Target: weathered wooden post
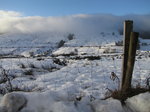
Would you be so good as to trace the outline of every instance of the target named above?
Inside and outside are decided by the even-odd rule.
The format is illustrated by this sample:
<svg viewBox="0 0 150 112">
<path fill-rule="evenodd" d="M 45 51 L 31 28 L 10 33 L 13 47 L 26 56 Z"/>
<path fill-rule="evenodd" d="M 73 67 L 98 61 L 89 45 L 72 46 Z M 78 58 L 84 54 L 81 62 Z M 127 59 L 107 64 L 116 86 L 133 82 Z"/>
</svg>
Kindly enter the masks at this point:
<svg viewBox="0 0 150 112">
<path fill-rule="evenodd" d="M 127 68 L 126 72 L 125 79 L 123 87 L 124 91 L 126 91 L 131 88 L 132 75 L 135 61 L 136 52 L 138 41 L 138 39 L 139 33 L 135 32 L 131 32 L 130 39 L 129 49 L 128 54 Z"/>
<path fill-rule="evenodd" d="M 126 75 L 127 66 L 128 56 L 129 47 L 130 39 L 130 35 L 133 30 L 133 21 L 129 20 L 128 20 L 124 22 L 124 43 L 123 41 L 124 45 L 124 49 L 123 53 L 124 51 L 123 55 L 124 53 L 123 58 L 122 73 L 121 90 L 123 87 Z"/>
</svg>

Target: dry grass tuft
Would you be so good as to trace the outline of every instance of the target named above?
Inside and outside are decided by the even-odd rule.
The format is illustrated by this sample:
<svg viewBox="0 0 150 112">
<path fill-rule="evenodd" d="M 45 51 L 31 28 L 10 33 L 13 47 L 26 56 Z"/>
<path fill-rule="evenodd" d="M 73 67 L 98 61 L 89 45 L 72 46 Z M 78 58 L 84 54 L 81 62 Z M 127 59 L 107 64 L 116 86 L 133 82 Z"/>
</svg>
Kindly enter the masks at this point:
<svg viewBox="0 0 150 112">
<path fill-rule="evenodd" d="M 148 88 L 137 87 L 135 88 L 131 88 L 127 90 L 129 91 L 124 92 L 126 91 L 116 90 L 113 91 L 109 89 L 108 88 L 109 94 L 107 93 L 105 98 L 103 100 L 107 99 L 111 97 L 115 99 L 116 99 L 120 100 L 122 104 L 125 104 L 125 100 L 128 98 L 132 97 L 139 94 L 147 92 L 150 92 L 150 89 Z"/>
</svg>

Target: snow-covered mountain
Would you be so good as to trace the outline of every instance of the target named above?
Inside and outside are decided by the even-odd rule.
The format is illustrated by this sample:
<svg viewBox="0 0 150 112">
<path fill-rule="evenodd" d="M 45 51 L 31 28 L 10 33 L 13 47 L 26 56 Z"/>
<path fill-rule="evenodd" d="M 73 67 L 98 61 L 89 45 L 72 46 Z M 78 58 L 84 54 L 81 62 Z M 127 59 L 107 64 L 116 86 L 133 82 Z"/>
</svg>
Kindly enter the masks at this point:
<svg viewBox="0 0 150 112">
<path fill-rule="evenodd" d="M 36 17 L 38 16 L 30 17 L 26 17 L 16 12 L 9 12 L 1 11 L 0 14 L 1 15 L 0 22 L 0 47 L 4 48 L 5 47 L 24 47 L 24 49 L 20 50 L 20 51 L 14 48 L 9 53 L 8 49 L 3 50 L 4 54 L 21 54 L 25 51 L 34 52 L 38 50 L 37 54 L 45 52 L 50 51 L 59 45 L 59 44 L 63 39 L 65 47 L 66 46 L 100 46 L 107 43 L 107 44 L 111 42 L 117 42 L 123 40 L 122 32 L 123 28 L 123 22 L 126 20 L 133 20 L 134 22 L 134 31 L 136 31 L 140 33 L 140 37 L 145 38 L 149 38 L 149 33 L 150 25 L 149 18 L 150 20 L 150 15 L 135 15 L 117 16 L 109 14 L 92 14 L 94 15 L 82 14 L 74 15 L 59 17 Z M 68 39 L 68 37 L 69 33 L 74 35 L 73 39 Z M 32 51 L 31 47 L 47 47 L 42 49 L 38 48 L 37 48 Z M 26 47 L 30 47 L 30 48 L 26 48 Z M 145 39 L 144 42 L 145 44 Z M 148 44 L 149 46 L 149 41 Z M 15 52 L 18 51 L 20 52 Z"/>
</svg>

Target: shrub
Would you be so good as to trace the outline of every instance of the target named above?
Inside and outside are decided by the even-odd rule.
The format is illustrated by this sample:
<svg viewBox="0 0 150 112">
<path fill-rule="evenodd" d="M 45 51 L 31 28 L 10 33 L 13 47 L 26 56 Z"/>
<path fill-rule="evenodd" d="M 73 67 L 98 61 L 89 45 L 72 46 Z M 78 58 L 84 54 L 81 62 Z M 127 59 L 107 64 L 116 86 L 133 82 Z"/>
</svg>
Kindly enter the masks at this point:
<svg viewBox="0 0 150 112">
<path fill-rule="evenodd" d="M 32 71 L 31 69 L 26 71 L 25 70 L 24 75 L 33 75 L 33 70 Z"/>
<path fill-rule="evenodd" d="M 19 65 L 21 69 L 22 67 L 23 69 L 27 67 L 22 63 Z"/>
<path fill-rule="evenodd" d="M 112 32 L 112 35 L 115 35 L 115 32 Z"/>
<path fill-rule="evenodd" d="M 74 34 L 70 34 L 67 36 L 68 40 L 73 40 L 75 35 Z"/>
<path fill-rule="evenodd" d="M 59 42 L 57 47 L 60 48 L 60 47 L 64 46 L 65 41 L 63 40 L 62 40 Z"/>
<path fill-rule="evenodd" d="M 54 58 L 53 61 L 53 63 L 55 63 L 59 65 L 66 66 L 67 64 L 66 60 L 59 60 L 61 59 Z"/>
<path fill-rule="evenodd" d="M 36 68 L 34 64 L 29 64 L 29 67 L 32 68 Z"/>
</svg>

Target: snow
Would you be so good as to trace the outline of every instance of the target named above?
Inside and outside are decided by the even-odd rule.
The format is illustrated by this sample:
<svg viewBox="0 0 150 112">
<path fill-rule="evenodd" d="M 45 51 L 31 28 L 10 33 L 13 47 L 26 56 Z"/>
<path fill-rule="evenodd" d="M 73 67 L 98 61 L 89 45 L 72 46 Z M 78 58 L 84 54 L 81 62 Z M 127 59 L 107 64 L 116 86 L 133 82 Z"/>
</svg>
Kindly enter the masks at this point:
<svg viewBox="0 0 150 112">
<path fill-rule="evenodd" d="M 81 27 L 77 30 L 76 27 L 71 28 L 70 32 L 75 28 L 75 32 L 71 32 L 75 35 L 71 41 L 67 37 L 69 33 L 65 30 L 69 28 L 66 26 L 64 31 L 53 31 L 53 29 L 44 32 L 43 30 L 39 32 L 40 28 L 37 23 L 38 28 L 36 29 L 34 25 L 31 32 L 27 32 L 23 30 L 28 30 L 28 26 L 20 27 L 24 24 L 17 25 L 18 30 L 22 27 L 22 32 L 11 32 L 0 35 L 0 82 L 0 93 L 4 95 L 0 96 L 1 105 L 0 103 L 0 111 L 15 108 L 15 110 L 22 109 L 18 112 L 126 112 L 130 112 L 130 110 L 134 110 L 138 112 L 150 112 L 150 95 L 148 92 L 133 97 L 126 100 L 126 106 L 121 105 L 120 101 L 110 98 L 106 100 L 102 100 L 108 91 L 106 89 L 114 90 L 119 88 L 120 80 L 115 79 L 114 81 L 110 78 L 113 71 L 119 79 L 121 79 L 122 55 L 123 50 L 122 46 L 116 46 L 116 42 L 121 41 L 123 36 L 119 34 L 116 28 L 108 28 L 108 25 L 104 23 L 99 23 L 101 29 L 97 29 L 88 28 L 85 22 L 83 27 L 78 23 L 83 22 L 80 17 L 87 19 L 91 15 L 78 15 L 72 17 L 77 19 L 78 19 L 77 24 Z M 140 39 L 141 48 L 137 52 L 137 54 L 134 68 L 132 85 L 135 86 L 141 85 L 142 87 L 146 87 L 146 78 L 150 77 L 150 69 L 149 65 L 150 61 L 149 40 Z M 60 29 L 65 26 L 62 22 L 62 20 L 70 20 L 69 27 L 72 22 L 72 18 L 67 17 L 62 19 L 58 18 L 48 18 L 47 21 L 58 19 L 62 26 Z M 5 69 L 13 88 L 16 92 L 9 93 L 9 83 L 5 78 L 3 69 L 4 71 Z M 62 40 L 66 43 L 59 48 L 57 47 Z M 36 18 L 29 17 L 30 22 L 38 19 Z M 87 27 L 88 31 L 82 32 L 82 28 L 84 28 Z M 17 105 L 19 101 L 23 102 L 21 106 Z M 13 102 L 17 106 L 11 107 Z M 40 21 L 46 19 L 42 18 L 38 18 Z M 60 25 L 59 23 L 55 30 L 57 30 Z M 24 22 L 26 23 L 27 18 L 24 18 Z M 15 100 L 18 98 L 22 98 L 22 100 Z M 111 23 L 111 27 L 114 26 L 113 23 Z M 102 31 L 102 27 L 106 26 Z M 5 111 L 8 112 L 15 112 L 13 111 Z M 10 98 L 14 96 L 14 99 Z"/>
<path fill-rule="evenodd" d="M 150 103 L 149 105 L 150 97 L 150 93 L 148 93 L 140 94 L 131 98 L 130 98 L 126 101 L 127 105 L 126 107 L 123 107 L 119 101 L 111 98 L 106 100 L 95 100 L 91 101 L 88 97 L 84 97 L 79 101 L 75 99 L 68 99 L 68 97 L 67 93 L 59 93 L 49 91 L 45 92 L 41 92 L 43 93 L 35 92 L 30 93 L 18 92 L 14 92 L 8 95 L 5 95 L 1 102 L 1 107 L 0 109 L 4 108 L 4 107 L 7 102 L 7 105 L 10 109 L 12 105 L 14 107 L 16 106 L 10 104 L 13 103 L 22 102 L 21 100 L 17 100 L 14 102 L 13 102 L 14 100 L 8 98 L 8 96 L 11 97 L 11 95 L 16 97 L 17 98 L 21 98 L 21 99 L 25 98 L 27 101 L 27 102 L 23 109 L 20 111 L 18 112 L 127 112 L 124 110 L 128 107 L 127 106 L 131 107 L 129 109 L 134 111 L 135 112 L 149 112 L 150 108 Z M 21 105 L 19 104 L 15 107 L 17 108 Z"/>
<path fill-rule="evenodd" d="M 15 77 L 12 82 L 14 88 L 20 88 L 20 90 L 29 91 L 34 91 L 32 92 L 17 92 L 24 96 L 28 99 L 27 107 L 23 108 L 21 112 L 40 112 L 42 109 L 42 112 L 47 112 L 51 111 L 56 112 L 93 112 L 93 108 L 95 112 L 124 112 L 123 108 L 118 100 L 109 99 L 105 101 L 99 99 L 105 98 L 106 88 L 113 89 L 118 89 L 118 80 L 113 81 L 109 78 L 112 71 L 116 73 L 120 78 L 121 71 L 121 67 L 122 59 L 117 59 L 116 56 L 114 60 L 111 56 L 109 57 L 103 57 L 99 60 L 89 60 L 85 59 L 81 60 L 69 60 L 67 66 L 61 66 L 53 63 L 52 57 L 49 59 L 45 58 L 44 60 L 40 61 L 34 58 L 13 59 L 3 59 L 1 64 L 4 68 L 9 69 L 11 74 L 15 73 Z M 149 66 L 150 58 L 143 57 L 142 59 L 138 59 L 135 64 L 135 70 L 133 75 L 134 79 L 134 84 L 136 87 L 136 81 L 139 80 L 144 87 L 145 85 L 145 77 L 147 77 L 150 72 Z M 52 66 L 56 66 L 61 69 L 53 72 L 49 72 L 43 69 L 42 65 L 51 67 Z M 35 68 L 31 68 L 34 72 L 33 75 L 23 75 L 22 71 L 30 69 L 31 65 L 29 64 L 34 64 Z M 132 104 L 132 108 L 136 108 L 139 104 L 129 100 Z M 140 97 L 132 100 L 136 100 L 138 99 L 140 103 L 142 98 L 145 102 L 144 97 Z M 28 68 L 20 68 L 20 63 L 24 64 Z M 82 97 L 81 102 L 75 99 L 79 97 Z M 0 86 L 2 87 L 8 86 L 4 84 Z M 145 98 L 149 97 L 147 92 Z M 137 108 L 139 110 L 142 108 Z M 147 106 L 145 107 L 150 109 Z M 147 110 L 144 112 L 148 112 Z M 145 111 L 140 111 L 143 112 Z"/>
<path fill-rule="evenodd" d="M 128 106 L 133 110 L 140 112 L 149 112 L 150 110 L 150 102 L 149 104 L 150 100 L 150 94 L 148 91 L 147 93 L 141 94 L 138 95 L 131 98 L 127 99 L 127 101 L 126 101 Z"/>
<path fill-rule="evenodd" d="M 124 112 L 123 108 L 120 102 L 120 101 L 112 99 L 107 99 L 106 101 L 102 101 L 100 100 L 96 101 L 92 104 L 94 107 L 94 112 Z"/>
</svg>

